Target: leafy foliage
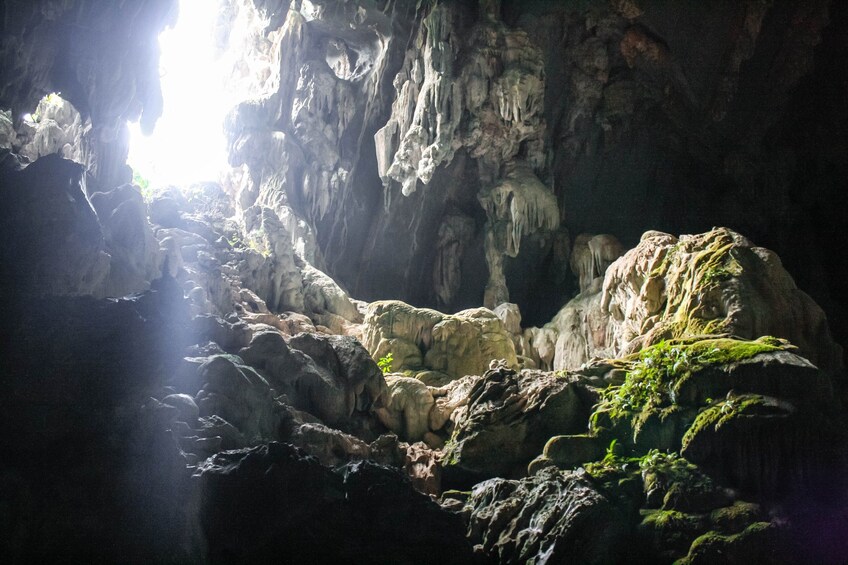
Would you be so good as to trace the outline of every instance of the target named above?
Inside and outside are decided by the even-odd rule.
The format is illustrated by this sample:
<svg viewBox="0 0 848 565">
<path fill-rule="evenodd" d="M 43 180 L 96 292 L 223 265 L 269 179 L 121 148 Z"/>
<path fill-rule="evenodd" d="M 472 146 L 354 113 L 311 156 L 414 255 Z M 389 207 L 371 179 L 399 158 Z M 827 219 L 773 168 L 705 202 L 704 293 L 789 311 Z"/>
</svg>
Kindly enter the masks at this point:
<svg viewBox="0 0 848 565">
<path fill-rule="evenodd" d="M 388 352 L 386 356 L 382 357 L 377 361 L 377 365 L 384 374 L 390 373 L 392 369 L 392 365 L 394 360 L 392 352 Z"/>
<path fill-rule="evenodd" d="M 151 188 L 149 180 L 142 176 L 137 170 L 133 170 L 132 184 L 138 187 L 145 202 L 149 202 L 153 199 L 154 193 L 153 189 Z"/>
<path fill-rule="evenodd" d="M 689 490 L 712 490 L 714 486 L 712 480 L 701 472 L 698 467 L 674 452 L 664 452 L 653 449 L 639 459 L 639 466 L 643 474 L 651 473 L 661 478 L 665 484 L 670 485 L 675 483 L 684 485 Z"/>
<path fill-rule="evenodd" d="M 675 380 L 675 376 L 690 370 L 693 362 L 690 352 L 684 348 L 672 345 L 668 342 L 661 342 L 656 346 L 643 350 L 636 361 L 632 363 L 623 384 L 619 386 L 611 386 L 601 392 L 601 400 L 591 419 L 591 425 L 596 430 L 599 426 L 599 416 L 604 413 L 613 423 L 633 417 L 646 409 L 658 409 L 671 404 L 671 388 Z"/>
</svg>

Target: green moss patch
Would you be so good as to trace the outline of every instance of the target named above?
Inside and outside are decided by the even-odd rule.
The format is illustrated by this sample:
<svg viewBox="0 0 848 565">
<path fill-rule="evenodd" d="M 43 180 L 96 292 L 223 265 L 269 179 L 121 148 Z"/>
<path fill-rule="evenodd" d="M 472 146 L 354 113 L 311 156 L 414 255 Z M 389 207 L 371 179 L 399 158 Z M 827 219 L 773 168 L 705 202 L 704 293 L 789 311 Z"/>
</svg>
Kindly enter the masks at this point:
<svg viewBox="0 0 848 565">
<path fill-rule="evenodd" d="M 749 525 L 760 520 L 763 515 L 762 508 L 758 504 L 742 501 L 736 501 L 733 505 L 713 510 L 710 515 L 710 520 L 714 530 L 727 534 L 734 534 L 743 530 Z"/>
<path fill-rule="evenodd" d="M 777 537 L 777 529 L 770 522 L 755 522 L 738 534 L 725 535 L 715 531 L 711 531 L 697 538 L 692 544 L 687 557 L 677 562 L 683 565 L 694 563 L 740 563 L 744 562 L 759 563 L 773 562 L 778 556 L 780 551 Z"/>
<path fill-rule="evenodd" d="M 724 400 L 713 404 L 700 413 L 682 439 L 682 445 L 685 450 L 695 437 L 704 430 L 710 429 L 717 431 L 738 417 L 762 415 L 780 415 L 785 414 L 786 410 L 776 405 L 774 400 L 761 395 L 745 394 L 746 395 L 730 396 Z"/>
<path fill-rule="evenodd" d="M 625 382 L 619 386 L 611 386 L 601 392 L 601 399 L 591 416 L 590 427 L 596 434 L 602 430 L 612 431 L 613 435 L 627 441 L 636 441 L 631 437 L 625 437 L 627 431 L 632 430 L 636 436 L 651 416 L 658 417 L 662 422 L 675 413 L 675 393 L 684 382 L 694 374 L 707 367 L 738 362 L 763 353 L 788 349 L 792 347 L 788 342 L 772 337 L 764 337 L 754 341 L 746 341 L 725 337 L 707 337 L 664 341 L 622 360 L 626 368 Z"/>
</svg>

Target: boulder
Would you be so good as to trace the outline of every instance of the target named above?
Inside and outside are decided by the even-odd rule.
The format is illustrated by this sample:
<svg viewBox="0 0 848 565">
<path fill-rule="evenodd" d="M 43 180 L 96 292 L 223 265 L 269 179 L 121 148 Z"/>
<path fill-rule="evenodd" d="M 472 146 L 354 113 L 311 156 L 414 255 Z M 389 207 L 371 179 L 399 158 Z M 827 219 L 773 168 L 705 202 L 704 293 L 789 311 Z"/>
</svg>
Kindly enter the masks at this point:
<svg viewBox="0 0 848 565">
<path fill-rule="evenodd" d="M 825 481 L 830 469 L 845 468 L 844 456 L 832 447 L 845 445 L 844 426 L 835 424 L 843 418 L 833 411 L 824 411 L 820 408 L 804 409 L 789 401 L 759 394 L 729 394 L 726 399 L 703 410 L 683 437 L 681 454 L 689 460 L 700 465 L 728 485 L 756 495 L 784 496 Z"/>
<path fill-rule="evenodd" d="M 443 510 L 426 496 L 415 491 L 409 481 L 400 472 L 365 461 L 347 465 L 334 472 L 323 466 L 314 458 L 287 444 L 273 443 L 250 449 L 220 453 L 202 463 L 195 477 L 200 494 L 197 518 L 205 552 L 212 563 L 272 562 L 282 556 L 296 561 L 326 563 L 344 561 L 360 563 L 394 563 L 473 562 L 471 544 L 464 538 L 462 524 L 458 517 Z"/>
<path fill-rule="evenodd" d="M 195 398 L 200 414 L 205 417 L 217 415 L 233 425 L 250 441 L 275 440 L 279 437 L 284 410 L 281 404 L 275 400 L 275 392 L 266 380 L 252 368 L 245 365 L 239 357 L 226 355 L 217 355 L 210 358 L 198 368 L 200 381 L 204 383 Z"/>
<path fill-rule="evenodd" d="M 611 264 L 600 286 L 597 279 L 563 308 L 545 328 L 553 330 L 558 334 L 554 368 L 572 369 L 595 357 L 620 357 L 664 340 L 705 335 L 733 335 L 747 340 L 769 335 L 786 339 L 798 347 L 798 353 L 826 372 L 834 374 L 842 368 L 842 349 L 831 338 L 824 312 L 807 294 L 798 289 L 776 255 L 727 228 L 716 228 L 706 233 L 676 237 L 656 231 L 646 232 L 638 245 Z"/>
<path fill-rule="evenodd" d="M 256 334 L 249 345 L 238 353 L 249 364 L 266 375 L 269 383 L 280 394 L 285 394 L 292 406 L 318 416 L 325 424 L 345 430 L 351 430 L 358 425 L 357 421 L 369 419 L 368 412 L 374 404 L 379 404 L 386 393 L 386 385 L 382 374 L 363 348 L 353 338 L 342 336 L 323 336 L 315 334 L 299 334 L 287 341 L 277 331 L 264 331 Z"/>
<path fill-rule="evenodd" d="M 32 295 L 103 295 L 110 268 L 110 257 L 106 253 L 105 241 L 95 213 L 88 201 L 83 190 L 84 171 L 81 165 L 63 159 L 56 155 L 49 155 L 39 159 L 21 171 L 4 171 L 0 177 L 0 186 L 3 190 L 4 202 L 0 214 L 0 282 L 4 295 L 26 293 Z"/>
<path fill-rule="evenodd" d="M 572 434 L 585 430 L 590 407 L 585 404 L 577 390 L 581 385 L 572 380 L 534 371 L 523 371 L 519 373 L 505 367 L 497 367 L 488 371 L 469 389 L 467 405 L 454 413 L 454 428 L 444 454 L 445 482 L 456 481 L 460 484 L 497 476 L 508 477 L 525 476 L 528 462 L 541 452 L 548 439 L 555 435 Z"/>
<path fill-rule="evenodd" d="M 105 193 L 97 192 L 91 195 L 90 199 L 103 229 L 107 250 L 111 257 L 111 269 L 105 292 L 110 296 L 119 296 L 148 289 L 151 280 L 158 277 L 161 271 L 164 255 L 160 252 L 159 245 L 147 220 L 145 206 L 141 194 L 129 183 Z"/>
<path fill-rule="evenodd" d="M 381 423 L 404 440 L 413 442 L 422 440 L 425 434 L 430 431 L 430 414 L 435 404 L 434 397 L 428 386 L 419 380 L 412 378 L 395 375 L 387 375 L 386 380 L 388 388 L 388 394 L 384 403 L 374 411 Z"/>
<path fill-rule="evenodd" d="M 468 530 L 471 541 L 482 546 L 483 551 L 494 560 L 501 563 L 553 562 L 600 563 L 622 562 L 634 556 L 628 553 L 629 515 L 598 490 L 583 472 L 562 472 L 548 468 L 535 476 L 519 480 L 492 479 L 474 486 L 462 510 L 468 515 Z"/>
<path fill-rule="evenodd" d="M 391 353 L 396 361 L 393 365 L 392 370 L 439 371 L 454 379 L 469 375 L 478 375 L 484 372 L 492 360 L 503 359 L 510 367 L 517 367 L 517 359 L 512 338 L 499 318 L 490 310 L 483 308 L 465 310 L 452 315 L 443 314 L 434 310 L 415 308 L 399 301 L 372 302 L 368 307 L 365 318 L 364 344 L 376 360 Z"/>
</svg>

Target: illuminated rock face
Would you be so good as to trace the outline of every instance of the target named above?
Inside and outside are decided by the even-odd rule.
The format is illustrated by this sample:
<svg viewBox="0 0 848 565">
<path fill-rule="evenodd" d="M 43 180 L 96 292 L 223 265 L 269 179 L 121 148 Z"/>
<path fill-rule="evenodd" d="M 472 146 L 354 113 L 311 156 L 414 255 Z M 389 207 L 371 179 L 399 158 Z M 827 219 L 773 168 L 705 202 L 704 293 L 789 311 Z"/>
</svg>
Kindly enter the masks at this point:
<svg viewBox="0 0 848 565">
<path fill-rule="evenodd" d="M 639 245 L 616 260 L 580 294 L 569 302 L 542 330 L 532 329 L 526 335 L 527 357 L 538 359 L 549 354 L 550 344 L 541 338 L 544 332 L 556 334 L 556 345 L 552 365 L 554 369 L 573 369 L 593 358 L 615 358 L 632 353 L 663 340 L 697 336 L 727 334 L 749 339 L 770 335 L 787 339 L 799 347 L 800 353 L 828 372 L 839 371 L 842 366 L 842 352 L 831 336 L 824 313 L 807 294 L 798 289 L 774 252 L 755 245 L 739 234 L 725 228 L 718 228 L 706 233 L 677 237 L 654 231 L 645 233 Z"/>
<path fill-rule="evenodd" d="M 791 160 L 773 158 L 762 148 L 776 136 L 769 129 L 790 105 L 790 93 L 812 67 L 814 49 L 826 26 L 827 1 L 772 8 L 753 2 L 707 14 L 679 13 L 672 7 L 624 1 L 586 11 L 580 6 L 533 3 L 436 3 L 416 10 L 413 2 L 398 2 L 381 11 L 377 6 L 320 2 L 298 3 L 293 9 L 229 0 L 220 25 L 241 31 L 222 34 L 222 44 L 243 54 L 232 79 L 252 86 L 252 96 L 232 113 L 228 126 L 232 163 L 240 168 L 233 186 L 243 209 L 257 203 L 274 208 L 305 259 L 331 276 L 355 296 L 368 300 L 393 298 L 450 312 L 482 304 L 492 308 L 505 301 L 519 304 L 526 320 L 540 325 L 591 279 L 575 282 L 569 273 L 570 233 L 611 233 L 627 247 L 634 245 L 643 231 L 656 228 L 675 233 L 705 231 L 713 225 L 729 225 L 786 255 L 795 239 L 783 218 L 806 221 L 789 209 L 787 180 L 800 173 Z M 800 251 L 786 260 L 804 273 L 820 261 Z M 805 21 L 804 33 L 792 36 L 784 22 Z M 793 154 L 806 151 L 784 136 L 781 142 Z M 690 38 L 700 32 L 710 36 L 694 45 Z"/>
<path fill-rule="evenodd" d="M 243 209 L 256 203 L 273 208 L 284 222 L 304 259 L 335 277 L 355 295 L 368 299 L 395 297 L 452 311 L 484 303 L 492 308 L 510 298 L 505 259 L 519 257 L 522 240 L 533 241 L 528 267 L 541 262 L 550 251 L 561 218 L 553 191 L 537 177 L 544 165 L 544 76 L 542 56 L 523 31 L 508 28 L 493 15 L 480 19 L 470 5 L 438 5 L 416 13 L 411 3 L 400 3 L 384 13 L 374 7 L 331 8 L 323 3 L 303 4 L 300 9 L 277 13 L 233 0 L 226 14 L 240 32 L 223 41 L 231 49 L 241 48 L 233 36 L 264 36 L 243 56 L 259 62 L 251 75 L 243 64 L 234 69 L 234 80 L 256 81 L 257 97 L 238 106 L 228 123 L 232 163 L 248 173 L 232 184 Z M 473 54 L 460 65 L 458 57 L 465 50 Z M 403 35 L 412 38 L 408 46 L 397 40 Z"/>
</svg>

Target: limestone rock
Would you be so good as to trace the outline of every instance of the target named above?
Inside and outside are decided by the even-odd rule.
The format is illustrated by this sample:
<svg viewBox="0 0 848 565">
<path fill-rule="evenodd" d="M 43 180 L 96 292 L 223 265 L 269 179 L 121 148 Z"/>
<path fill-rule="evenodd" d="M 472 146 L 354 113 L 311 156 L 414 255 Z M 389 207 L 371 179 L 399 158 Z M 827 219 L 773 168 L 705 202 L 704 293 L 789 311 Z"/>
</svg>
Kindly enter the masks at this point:
<svg viewBox="0 0 848 565">
<path fill-rule="evenodd" d="M 370 448 L 368 444 L 355 437 L 335 429 L 330 428 L 320 423 L 313 423 L 305 423 L 298 425 L 289 438 L 288 442 L 314 457 L 325 466 L 332 467 L 354 461 L 370 459 Z"/>
<path fill-rule="evenodd" d="M 449 5 L 436 5 L 423 23 L 423 32 L 416 35 L 416 44 L 410 48 L 403 68 L 394 81 L 397 94 L 389 123 L 376 134 L 379 173 L 386 183 L 391 179 L 401 183 L 404 196 L 414 192 L 418 181 L 428 184 L 439 166 L 452 160 L 458 147 L 465 145 L 486 163 L 508 161 L 517 154 L 521 143 L 535 138 L 540 129 L 544 81 L 539 52 L 523 33 L 510 30 L 493 20 L 483 20 L 465 37 L 457 36 L 463 11 Z M 470 47 L 465 66 L 455 68 L 457 50 L 464 44 Z M 499 44 L 507 46 L 500 64 L 487 55 Z M 471 115 L 470 122 L 461 129 L 461 108 L 467 108 Z"/>
<path fill-rule="evenodd" d="M 568 379 L 533 371 L 516 372 L 500 366 L 488 371 L 473 385 L 468 394 L 467 407 L 455 413 L 453 432 L 445 449 L 444 464 L 446 481 L 450 472 L 460 483 L 474 477 L 478 480 L 498 476 L 523 476 L 531 459 L 540 453 L 550 436 L 577 433 L 585 429 L 589 411 L 577 390 L 578 384 Z"/>
<path fill-rule="evenodd" d="M 388 375 L 386 379 L 388 390 L 388 394 L 383 406 L 376 409 L 376 414 L 381 423 L 407 441 L 413 442 L 422 440 L 425 434 L 430 431 L 430 413 L 434 406 L 435 401 L 429 387 L 417 379 L 405 377 Z"/>
<path fill-rule="evenodd" d="M 446 315 L 433 310 L 415 308 L 399 301 L 383 301 L 370 304 L 366 313 L 364 344 L 376 360 L 391 352 L 396 360 L 392 370 L 399 371 L 406 369 L 439 371 L 455 379 L 468 375 L 482 374 L 492 360 L 503 359 L 511 367 L 517 366 L 514 344 L 499 318 L 489 310 L 481 308 L 463 311 L 453 315 Z"/>
<path fill-rule="evenodd" d="M 441 492 L 441 468 L 438 458 L 438 454 L 424 442 L 418 442 L 407 446 L 405 457 L 404 470 L 417 491 L 433 496 L 438 496 Z"/>
<path fill-rule="evenodd" d="M 663 340 L 710 334 L 728 334 L 747 339 L 770 335 L 786 339 L 798 346 L 800 354 L 830 373 L 842 368 L 841 349 L 831 338 L 824 313 L 805 293 L 798 289 L 774 252 L 756 246 L 740 235 L 726 228 L 717 228 L 704 234 L 676 237 L 658 232 L 645 232 L 639 245 L 614 262 L 607 270 L 601 287 L 596 278 L 593 284 L 565 306 L 545 328 L 558 332 L 557 347 L 553 365 L 555 369 L 574 368 L 594 357 L 617 358 Z"/>
<path fill-rule="evenodd" d="M 196 421 L 199 415 L 199 410 L 197 405 L 192 397 L 186 394 L 173 394 L 165 396 L 162 400 L 162 403 L 177 408 L 179 416 L 183 420 L 179 420 L 190 424 Z"/>
<path fill-rule="evenodd" d="M 75 0 L 61 5 L 23 4 L 8 10 L 9 25 L 4 36 L 0 69 L 0 106 L 12 109 L 17 117 L 30 112 L 38 118 L 32 144 L 24 150 L 32 156 L 59 150 L 64 157 L 83 163 L 89 173 L 88 188 L 92 191 L 108 191 L 129 181 L 132 174 L 126 162 L 129 143 L 126 121 L 141 121 L 144 131 L 151 131 L 162 110 L 162 98 L 158 72 L 159 49 L 154 39 L 176 16 L 176 1 L 142 2 L 131 8 L 99 0 Z M 54 95 L 39 103 L 46 93 L 60 93 L 82 116 L 82 128 L 76 116 L 71 120 L 55 115 L 67 111 Z M 86 29 L 86 41 L 79 41 L 80 25 Z"/>
<path fill-rule="evenodd" d="M 17 137 L 12 117 L 12 114 L 10 110 L 2 110 L 0 113 L 0 149 L 3 149 L 11 151 Z"/>
<path fill-rule="evenodd" d="M 535 476 L 517 481 L 493 479 L 475 485 L 465 505 L 465 511 L 470 513 L 468 529 L 471 541 L 482 545 L 484 552 L 499 562 L 557 562 L 610 563 L 627 559 L 628 516 L 592 484 L 584 474 L 545 470 Z"/>
<path fill-rule="evenodd" d="M 829 449 L 832 445 L 840 445 L 845 441 L 842 432 L 831 428 L 835 413 L 829 410 L 821 412 L 816 409 L 799 408 L 796 403 L 779 398 L 757 394 L 729 394 L 725 400 L 707 408 L 701 412 L 683 439 L 682 455 L 705 468 L 728 484 L 745 492 L 778 496 L 816 484 L 823 479 L 824 470 L 844 465 L 839 456 Z"/>
<path fill-rule="evenodd" d="M 106 253 L 103 235 L 96 216 L 83 192 L 84 174 L 81 165 L 50 155 L 40 159 L 19 172 L 5 172 L 0 179 L 6 196 L 0 217 L 0 238 L 5 243 L 0 247 L 3 293 L 54 294 L 77 295 L 91 294 L 103 296 L 109 269 L 109 257 Z"/>
<path fill-rule="evenodd" d="M 84 124 L 79 113 L 73 105 L 56 94 L 50 94 L 40 100 L 30 120 L 24 120 L 21 124 L 21 132 L 15 137 L 17 153 L 32 162 L 45 155 L 56 154 L 66 159 L 85 164 L 81 145 L 85 126 L 91 124 Z"/>
<path fill-rule="evenodd" d="M 197 316 L 192 319 L 192 329 L 195 339 L 212 341 L 219 345 L 224 351 L 235 352 L 249 344 L 252 336 L 251 329 L 243 322 L 231 322 L 209 314 Z"/>
<path fill-rule="evenodd" d="M 461 521 L 456 516 L 444 511 L 423 494 L 417 493 L 399 472 L 368 462 L 350 463 L 335 473 L 290 445 L 273 443 L 251 449 L 221 453 L 203 463 L 196 476 L 201 497 L 197 518 L 210 561 L 235 560 L 241 562 L 271 561 L 283 554 L 297 560 L 320 562 L 350 560 L 360 563 L 400 562 L 427 563 L 434 561 L 472 562 L 471 545 L 463 538 Z"/>
<path fill-rule="evenodd" d="M 580 292 L 584 292 L 590 288 L 595 278 L 604 276 L 609 265 L 624 253 L 624 249 L 620 243 L 614 236 L 607 234 L 596 235 L 588 234 L 580 234 L 575 239 L 570 258 L 572 272 L 578 277 Z"/>
<path fill-rule="evenodd" d="M 435 400 L 434 405 L 430 413 L 430 420 L 429 425 L 431 430 L 436 431 L 444 429 L 448 432 L 452 432 L 454 422 L 461 419 L 467 408 L 471 391 L 482 377 L 471 375 L 451 382 L 439 388 L 429 388 Z"/>
<path fill-rule="evenodd" d="M 261 371 L 278 394 L 285 394 L 292 406 L 318 416 L 327 425 L 349 430 L 357 426 L 357 420 L 364 418 L 373 404 L 383 402 L 387 390 L 382 374 L 366 352 L 351 338 L 337 336 L 327 337 L 302 333 L 286 342 L 282 335 L 273 330 L 255 334 L 249 346 L 240 351 L 239 355 L 250 365 Z"/>
<path fill-rule="evenodd" d="M 243 364 L 239 357 L 219 355 L 211 358 L 198 368 L 200 379 L 204 384 L 196 396 L 196 402 L 202 416 L 217 415 L 233 425 L 250 441 L 273 440 L 279 438 L 279 430 L 282 419 L 282 406 L 274 399 L 274 391 L 266 380 L 253 369 Z"/>
<path fill-rule="evenodd" d="M 178 200 L 170 196 L 163 195 L 156 197 L 148 204 L 150 221 L 153 223 L 165 228 L 176 228 L 183 227 L 182 219 L 180 215 L 181 209 L 181 205 Z"/>
<path fill-rule="evenodd" d="M 192 560 L 183 544 L 188 525 L 182 510 L 190 504 L 189 472 L 185 458 L 167 430 L 169 417 L 150 402 L 173 371 L 187 342 L 184 332 L 187 314 L 179 288 L 159 289 L 120 300 L 51 296 L 29 301 L 21 309 L 16 296 L 0 296 L 6 331 L 0 340 L 3 368 L 0 383 L 0 423 L 7 432 L 0 440 L 4 458 L 0 489 L 4 503 L 3 514 L 16 525 L 0 540 L 0 556 L 30 563 L 58 560 L 117 562 L 130 556 L 141 561 Z M 127 533 L 125 519 L 134 524 L 132 533 Z"/>
<path fill-rule="evenodd" d="M 126 184 L 112 190 L 107 193 L 97 192 L 91 195 L 90 200 L 96 212 L 104 233 L 106 248 L 111 257 L 111 268 L 105 291 L 108 296 L 122 296 L 129 293 L 142 291 L 148 289 L 150 281 L 160 276 L 163 260 L 159 245 L 147 220 L 145 206 L 141 195 L 132 185 Z"/>
<path fill-rule="evenodd" d="M 302 267 L 304 306 L 307 311 L 318 314 L 323 313 L 335 314 L 348 321 L 357 323 L 362 321 L 362 316 L 347 294 L 326 274 L 306 263 Z"/>
<path fill-rule="evenodd" d="M 240 277 L 246 287 L 257 293 L 266 303 L 272 311 L 292 310 L 304 311 L 302 276 L 294 261 L 294 254 L 287 231 L 273 211 L 267 208 L 253 207 L 245 213 L 246 229 L 250 247 L 243 252 L 243 260 L 239 264 Z"/>
<path fill-rule="evenodd" d="M 494 312 L 503 323 L 506 331 L 513 335 L 519 335 L 521 332 L 521 314 L 518 305 L 509 303 L 503 303 L 494 308 Z"/>
<path fill-rule="evenodd" d="M 489 279 L 484 296 L 484 305 L 491 308 L 510 299 L 503 267 L 504 257 L 518 257 L 522 240 L 537 233 L 554 233 L 559 227 L 559 212 L 555 195 L 542 184 L 528 163 L 511 163 L 503 180 L 490 189 L 481 191 L 478 196 L 481 205 L 487 212 L 486 236 L 484 248 L 489 269 Z"/>
<path fill-rule="evenodd" d="M 784 338 L 799 347 L 799 353 L 827 371 L 835 370 L 842 366 L 840 348 L 830 338 L 824 313 L 805 293 L 799 290 L 774 253 L 753 244 L 738 234 L 723 227 L 694 236 L 683 236 L 675 243 L 667 235 L 650 232 L 644 236 L 642 242 L 611 267 L 604 282 L 602 308 L 613 318 L 610 326 L 613 349 L 618 352 L 628 352 L 639 340 L 644 346 L 665 338 L 707 333 L 727 333 L 748 339 L 769 335 Z"/>
</svg>

